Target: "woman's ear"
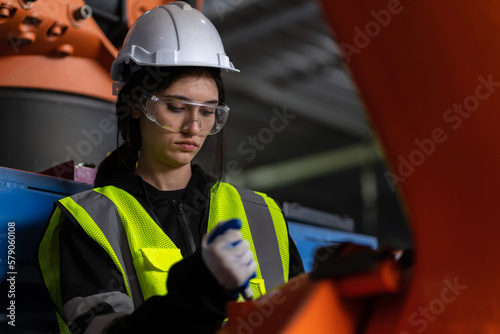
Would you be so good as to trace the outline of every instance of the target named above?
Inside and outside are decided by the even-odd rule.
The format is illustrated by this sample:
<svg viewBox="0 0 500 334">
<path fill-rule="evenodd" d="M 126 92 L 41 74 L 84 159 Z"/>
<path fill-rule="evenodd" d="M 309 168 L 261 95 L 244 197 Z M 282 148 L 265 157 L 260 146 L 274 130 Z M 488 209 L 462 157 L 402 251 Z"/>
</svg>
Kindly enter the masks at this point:
<svg viewBox="0 0 500 334">
<path fill-rule="evenodd" d="M 131 118 L 138 119 L 140 116 L 140 111 L 138 106 L 134 106 L 136 107 L 132 109 L 130 115 L 133 117 Z"/>
</svg>

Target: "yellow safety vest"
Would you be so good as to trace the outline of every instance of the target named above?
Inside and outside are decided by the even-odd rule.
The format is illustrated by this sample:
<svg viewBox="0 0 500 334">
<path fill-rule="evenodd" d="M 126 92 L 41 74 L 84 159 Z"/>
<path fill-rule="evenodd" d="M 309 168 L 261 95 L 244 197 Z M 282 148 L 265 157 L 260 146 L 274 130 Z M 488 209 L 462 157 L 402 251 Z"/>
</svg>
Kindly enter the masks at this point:
<svg viewBox="0 0 500 334">
<path fill-rule="evenodd" d="M 105 186 L 64 198 L 59 201 L 39 246 L 38 257 L 43 279 L 56 306 L 61 333 L 70 333 L 63 319 L 64 315 L 60 287 L 59 246 L 59 235 L 62 207 L 72 215 L 90 237 L 96 241 L 108 254 L 122 275 L 128 296 L 133 300 L 136 307 L 152 296 L 166 294 L 168 272 L 171 266 L 182 259 L 180 250 L 155 222 L 140 203 L 126 191 L 113 186 Z M 288 233 L 282 212 L 274 200 L 265 194 L 234 186 L 227 183 L 218 183 L 212 187 L 207 233 L 221 221 L 238 218 L 242 221 L 241 231 L 244 239 L 248 240 L 257 265 L 256 277 L 249 281 L 255 299 L 272 289 L 288 281 L 289 263 Z"/>
</svg>

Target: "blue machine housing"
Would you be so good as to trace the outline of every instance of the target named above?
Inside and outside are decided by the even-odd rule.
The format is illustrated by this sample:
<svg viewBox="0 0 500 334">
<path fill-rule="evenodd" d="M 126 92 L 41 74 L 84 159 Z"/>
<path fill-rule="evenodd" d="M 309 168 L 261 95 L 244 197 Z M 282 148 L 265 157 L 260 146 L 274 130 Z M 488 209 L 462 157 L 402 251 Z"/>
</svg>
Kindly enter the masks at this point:
<svg viewBox="0 0 500 334">
<path fill-rule="evenodd" d="M 64 197 L 92 188 L 90 185 L 62 179 L 13 169 L 0 167 L 0 277 L 3 282 L 8 271 L 7 264 L 7 252 L 8 248 L 7 237 L 8 222 L 15 222 L 15 255 L 16 267 L 32 266 L 35 262 L 35 249 L 43 231 L 47 225 L 49 216 L 52 211 L 54 202 Z"/>
<path fill-rule="evenodd" d="M 92 188 L 90 185 L 54 177 L 37 174 L 8 168 L 0 167 L 0 297 L 0 333 L 9 333 L 15 328 L 16 332 L 39 333 L 57 332 L 57 324 L 54 308 L 42 283 L 38 270 L 36 251 L 38 243 L 47 224 L 55 201 L 67 196 Z M 15 301 L 16 327 L 8 326 L 9 321 L 7 307 L 11 301 Z M 9 239 L 11 242 L 10 247 L 14 252 L 9 260 L 15 259 L 15 264 L 11 269 L 8 262 Z M 11 234 L 8 238 L 9 226 Z"/>
<path fill-rule="evenodd" d="M 283 202 L 283 209 L 289 228 L 289 232 L 296 245 L 303 262 L 305 271 L 309 272 L 313 269 L 315 252 L 320 247 L 336 245 L 349 242 L 356 245 L 368 247 L 374 249 L 378 249 L 378 239 L 373 236 L 355 233 L 355 223 L 353 219 L 349 217 L 342 217 L 335 214 L 306 207 L 296 203 Z"/>
<path fill-rule="evenodd" d="M 376 237 L 320 226 L 310 224 L 295 222 L 288 219 L 289 232 L 292 238 L 295 242 L 303 263 L 305 272 L 310 272 L 313 268 L 315 251 L 320 247 L 335 245 L 348 242 L 358 245 L 369 247 L 376 250 L 378 246 L 378 241 Z"/>
</svg>

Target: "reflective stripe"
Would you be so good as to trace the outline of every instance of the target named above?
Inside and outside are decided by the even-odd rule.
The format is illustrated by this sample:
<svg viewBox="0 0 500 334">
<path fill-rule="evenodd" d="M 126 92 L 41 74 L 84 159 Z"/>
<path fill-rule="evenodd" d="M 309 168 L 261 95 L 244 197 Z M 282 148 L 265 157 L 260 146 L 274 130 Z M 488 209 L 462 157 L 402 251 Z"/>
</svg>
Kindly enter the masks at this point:
<svg viewBox="0 0 500 334">
<path fill-rule="evenodd" d="M 59 234 L 62 220 L 61 209 L 56 207 L 40 243 L 38 251 L 38 259 L 40 268 L 43 278 L 43 280 L 56 307 L 56 315 L 61 334 L 71 334 L 65 323 L 62 317 L 63 311 L 60 284 L 60 268 L 59 245 Z"/>
<path fill-rule="evenodd" d="M 89 296 L 87 297 L 74 297 L 63 305 L 67 323 L 72 323 L 80 316 L 96 308 L 99 304 L 104 303 L 108 304 L 112 308 L 114 312 L 120 312 L 128 315 L 134 311 L 134 307 L 132 301 L 125 293 L 114 291 Z M 100 315 L 101 311 L 97 308 L 93 314 L 96 315 Z M 88 323 L 92 322 L 93 318 L 89 317 L 85 319 Z"/>
<path fill-rule="evenodd" d="M 266 292 L 270 292 L 274 288 L 285 282 L 283 271 L 283 266 L 273 221 L 268 206 L 263 197 L 248 189 L 235 186 L 241 198 L 245 211 L 248 220 L 248 224 L 252 235 L 256 254 L 260 268 L 261 274 L 264 279 Z"/>
<path fill-rule="evenodd" d="M 133 265 L 130 249 L 126 233 L 115 204 L 106 196 L 95 191 L 91 190 L 71 196 L 72 199 L 85 210 L 100 229 L 108 241 L 125 271 L 126 278 L 128 282 L 134 304 L 136 308 L 143 303 L 143 297 L 141 289 L 138 282 L 135 269 Z"/>
</svg>

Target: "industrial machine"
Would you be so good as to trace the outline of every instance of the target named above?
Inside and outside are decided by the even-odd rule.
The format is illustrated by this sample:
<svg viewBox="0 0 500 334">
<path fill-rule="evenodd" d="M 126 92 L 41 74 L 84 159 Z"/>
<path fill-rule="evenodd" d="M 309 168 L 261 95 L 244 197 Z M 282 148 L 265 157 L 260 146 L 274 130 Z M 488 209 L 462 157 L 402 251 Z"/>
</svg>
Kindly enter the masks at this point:
<svg viewBox="0 0 500 334">
<path fill-rule="evenodd" d="M 322 0 L 321 4 L 359 89 L 393 172 L 389 176 L 403 198 L 415 241 L 415 252 L 348 245 L 322 248 L 315 253 L 314 269 L 259 299 L 229 305 L 229 322 L 218 333 L 500 333 L 500 317 L 498 309 L 500 272 L 494 268 L 497 232 L 495 196 L 500 186 L 497 129 L 500 124 L 500 70 L 498 41 L 500 33 L 499 5 L 491 1 L 444 3 L 429 0 L 411 1 L 332 1 Z M 13 238 L 22 243 L 21 232 L 29 227 L 34 238 L 49 213 L 48 202 L 90 186 L 56 177 L 69 172 L 67 167 L 56 167 L 69 160 L 84 161 L 101 160 L 116 140 L 109 70 L 118 46 L 113 44 L 141 13 L 164 1 L 117 1 L 115 7 L 96 10 L 93 19 L 89 5 L 79 0 L 2 0 L 0 4 L 0 88 L 1 106 L 0 165 L 24 171 L 1 168 L 0 173 L 2 207 L 14 209 L 16 222 L 9 218 L 11 211 L 2 211 L 0 237 L 9 245 Z M 15 266 L 3 263 L 2 300 L 13 289 L 18 292 L 16 266 L 29 262 L 29 255 L 20 253 Z M 31 274 L 18 279 L 26 284 L 26 304 L 44 295 L 30 279 L 35 279 Z M 40 312 L 41 319 L 28 318 L 26 331 L 51 328 L 49 312 Z M 22 226 L 25 212 L 36 208 L 38 215 L 33 226 Z M 28 173 L 51 168 L 55 177 Z M 3 321 L 7 323 L 10 304 L 2 305 Z M 47 304 L 29 305 L 47 311 Z M 102 20 L 100 29 L 96 19 Z M 20 311 L 19 324 L 23 323 Z"/>
</svg>

